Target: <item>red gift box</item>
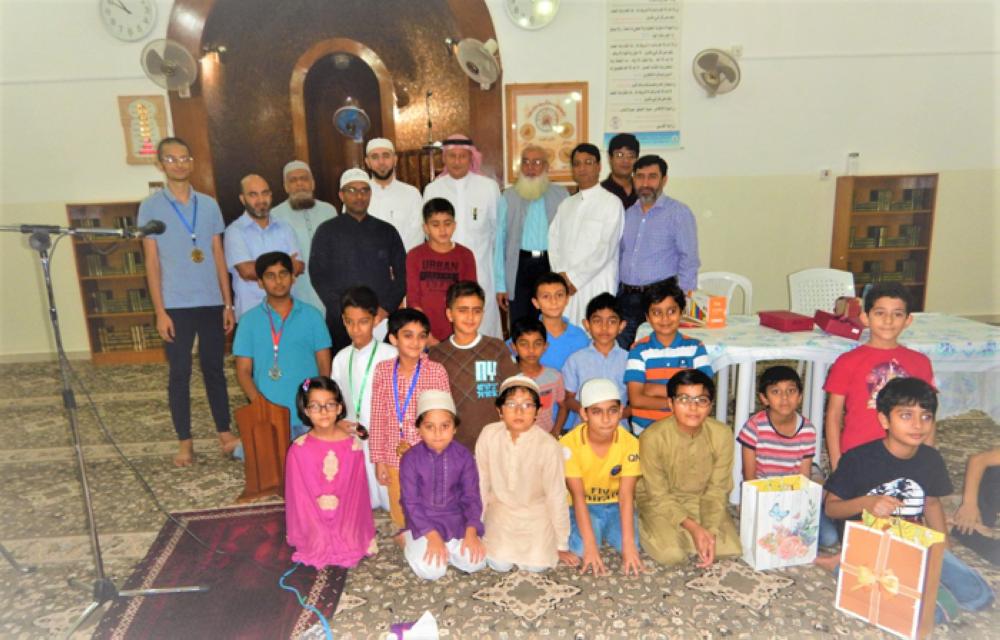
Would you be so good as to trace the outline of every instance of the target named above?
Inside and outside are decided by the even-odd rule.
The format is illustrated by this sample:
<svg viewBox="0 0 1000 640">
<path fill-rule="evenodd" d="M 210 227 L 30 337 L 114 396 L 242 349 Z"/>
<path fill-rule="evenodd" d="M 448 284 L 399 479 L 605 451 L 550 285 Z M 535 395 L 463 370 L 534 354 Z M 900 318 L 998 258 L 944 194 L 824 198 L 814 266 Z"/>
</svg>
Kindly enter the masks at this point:
<svg viewBox="0 0 1000 640">
<path fill-rule="evenodd" d="M 852 318 L 845 318 L 828 312 L 817 310 L 814 317 L 815 324 L 824 331 L 829 334 L 855 340 L 859 340 L 864 327 L 859 321 Z"/>
<path fill-rule="evenodd" d="M 783 332 L 808 331 L 812 330 L 813 324 L 813 319 L 805 315 L 783 310 L 777 310 L 773 311 L 763 311 L 759 312 L 760 324 L 767 327 Z"/>
<path fill-rule="evenodd" d="M 862 310 L 862 298 L 842 296 L 836 300 L 834 313 L 840 316 L 855 319 L 860 318 Z"/>
</svg>

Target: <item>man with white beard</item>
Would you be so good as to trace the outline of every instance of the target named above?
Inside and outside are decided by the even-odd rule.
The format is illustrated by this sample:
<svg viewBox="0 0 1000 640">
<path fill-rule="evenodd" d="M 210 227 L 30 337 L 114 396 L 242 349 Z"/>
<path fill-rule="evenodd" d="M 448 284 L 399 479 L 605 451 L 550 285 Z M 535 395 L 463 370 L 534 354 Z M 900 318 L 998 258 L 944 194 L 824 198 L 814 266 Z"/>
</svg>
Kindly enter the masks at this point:
<svg viewBox="0 0 1000 640">
<path fill-rule="evenodd" d="M 285 223 L 292 228 L 301 252 L 300 258 L 308 266 L 312 239 L 319 225 L 337 215 L 336 208 L 331 204 L 314 198 L 315 182 L 309 165 L 302 161 L 295 160 L 286 164 L 283 170 L 283 186 L 289 197 L 270 211 L 272 217 Z M 297 277 L 292 289 L 292 295 L 298 301 L 306 302 L 318 308 L 325 315 L 325 307 L 316 293 L 307 270 Z"/>
<path fill-rule="evenodd" d="M 494 251 L 497 215 L 500 193 L 496 182 L 480 174 L 481 155 L 469 138 L 455 134 L 443 141 L 443 157 L 446 171 L 424 188 L 424 203 L 437 196 L 451 202 L 455 209 L 456 227 L 452 240 L 470 249 L 476 258 L 477 280 L 484 290 L 486 303 L 480 334 L 498 338 L 502 337 L 499 310 L 495 303 L 494 262 Z"/>
<path fill-rule="evenodd" d="M 536 145 L 528 145 L 522 151 L 518 177 L 514 185 L 504 190 L 499 204 L 494 259 L 494 278 L 496 285 L 498 305 L 508 311 L 510 324 L 521 318 L 537 312 L 531 303 L 535 281 L 542 275 L 551 271 L 548 254 L 548 231 L 559 205 L 569 194 L 563 186 L 550 183 L 548 175 L 548 159 L 545 149 Z"/>
<path fill-rule="evenodd" d="M 397 156 L 392 142 L 385 138 L 376 138 L 367 142 L 365 164 L 371 172 L 372 180 L 372 192 L 368 212 L 372 216 L 387 222 L 396 228 L 407 252 L 414 247 L 424 242 L 422 207 L 423 203 L 420 192 L 416 187 L 398 180 L 395 175 Z"/>
</svg>

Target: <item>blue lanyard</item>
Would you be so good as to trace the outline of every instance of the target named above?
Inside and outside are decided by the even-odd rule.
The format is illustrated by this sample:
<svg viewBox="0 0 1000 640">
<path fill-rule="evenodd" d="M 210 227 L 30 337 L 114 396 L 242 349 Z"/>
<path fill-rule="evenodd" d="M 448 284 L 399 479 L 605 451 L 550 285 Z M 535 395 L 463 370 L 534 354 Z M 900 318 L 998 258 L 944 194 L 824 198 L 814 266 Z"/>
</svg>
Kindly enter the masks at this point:
<svg viewBox="0 0 1000 640">
<path fill-rule="evenodd" d="M 399 407 L 398 390 L 398 373 L 400 361 L 397 357 L 393 371 L 393 394 L 394 406 L 400 430 L 400 439 L 403 440 L 403 421 L 408 407 L 412 399 L 421 370 L 422 360 L 419 359 L 402 408 Z"/>
<path fill-rule="evenodd" d="M 191 224 L 188 223 L 177 204 L 168 196 L 164 194 L 165 197 L 173 209 L 176 215 L 180 220 L 183 225 L 191 235 L 192 242 L 196 247 L 196 239 L 195 228 L 197 223 L 198 203 L 196 195 L 192 190 L 191 196 L 193 203 L 193 214 Z"/>
</svg>

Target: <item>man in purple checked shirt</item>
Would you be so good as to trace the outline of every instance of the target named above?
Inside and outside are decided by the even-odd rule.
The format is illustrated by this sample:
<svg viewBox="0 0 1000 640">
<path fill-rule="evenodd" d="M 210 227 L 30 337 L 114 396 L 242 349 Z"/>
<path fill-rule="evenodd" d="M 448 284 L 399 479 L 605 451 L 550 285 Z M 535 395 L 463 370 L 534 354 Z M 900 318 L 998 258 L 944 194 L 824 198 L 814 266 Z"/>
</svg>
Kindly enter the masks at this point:
<svg viewBox="0 0 1000 640">
<path fill-rule="evenodd" d="M 690 209 L 684 204 L 663 194 L 668 178 L 668 163 L 657 155 L 646 155 L 635 161 L 633 178 L 638 200 L 625 211 L 624 229 L 620 244 L 619 284 L 617 296 L 626 326 L 618 337 L 619 344 L 626 350 L 631 348 L 638 327 L 646 318 L 641 302 L 643 292 L 653 285 L 676 275 L 682 290 L 691 291 L 697 287 L 697 273 L 700 263 L 698 249 L 696 221 Z"/>
</svg>

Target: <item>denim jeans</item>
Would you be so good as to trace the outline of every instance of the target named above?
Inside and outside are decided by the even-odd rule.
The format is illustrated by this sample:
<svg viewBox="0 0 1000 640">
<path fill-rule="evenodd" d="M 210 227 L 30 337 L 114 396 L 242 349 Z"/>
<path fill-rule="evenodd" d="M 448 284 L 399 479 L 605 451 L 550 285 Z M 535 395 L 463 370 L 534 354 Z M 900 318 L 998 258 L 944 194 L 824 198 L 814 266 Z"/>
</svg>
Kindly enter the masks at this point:
<svg viewBox="0 0 1000 640">
<path fill-rule="evenodd" d="M 620 509 L 618 503 L 607 503 L 603 504 L 587 504 L 591 525 L 598 549 L 606 542 L 621 554 L 622 548 L 622 535 Z M 568 546 L 570 551 L 576 555 L 582 557 L 584 548 L 582 537 L 576 520 L 574 507 L 569 506 L 571 529 Z M 636 549 L 639 548 L 638 517 L 637 510 L 634 514 L 634 533 Z"/>
<path fill-rule="evenodd" d="M 949 550 L 945 550 L 943 557 L 939 591 L 946 590 L 952 595 L 960 608 L 970 611 L 979 611 L 989 606 L 995 600 L 995 595 L 991 587 L 977 571 L 967 565 Z M 948 617 L 940 604 L 935 608 L 935 623 L 948 622 Z M 938 603 L 942 599 L 939 592 Z"/>
</svg>

